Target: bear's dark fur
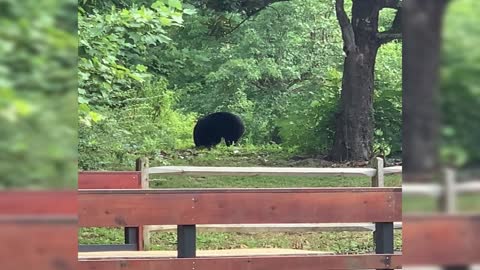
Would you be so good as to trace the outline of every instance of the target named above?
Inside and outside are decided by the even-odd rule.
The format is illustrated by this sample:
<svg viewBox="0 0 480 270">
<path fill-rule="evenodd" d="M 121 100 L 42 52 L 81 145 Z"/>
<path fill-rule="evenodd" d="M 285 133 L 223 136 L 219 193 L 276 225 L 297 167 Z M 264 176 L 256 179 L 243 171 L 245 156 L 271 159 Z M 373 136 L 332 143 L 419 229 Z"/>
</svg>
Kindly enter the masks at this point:
<svg viewBox="0 0 480 270">
<path fill-rule="evenodd" d="M 220 143 L 223 137 L 227 146 L 237 143 L 244 133 L 245 129 L 243 122 L 237 115 L 227 112 L 215 112 L 204 117 L 198 120 L 193 132 L 193 136 L 196 147 L 206 147 L 210 148 Z"/>
</svg>

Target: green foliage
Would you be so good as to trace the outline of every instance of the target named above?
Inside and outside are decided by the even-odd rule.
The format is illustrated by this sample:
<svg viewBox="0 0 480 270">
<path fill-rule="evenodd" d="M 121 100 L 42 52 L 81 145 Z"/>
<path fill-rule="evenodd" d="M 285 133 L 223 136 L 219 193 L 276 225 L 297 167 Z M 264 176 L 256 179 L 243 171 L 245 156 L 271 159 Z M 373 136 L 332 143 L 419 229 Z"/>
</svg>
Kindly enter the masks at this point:
<svg viewBox="0 0 480 270">
<path fill-rule="evenodd" d="M 478 141 L 480 134 L 480 110 L 480 76 L 480 52 L 477 46 L 480 41 L 480 26 L 477 15 L 480 10 L 480 5 L 478 1 L 466 0 L 460 0 L 450 3 L 445 20 L 444 41 L 442 60 L 441 100 L 444 124 L 443 131 L 443 148 L 441 152 L 443 158 L 449 165 L 460 166 L 480 163 L 480 145 Z"/>
<path fill-rule="evenodd" d="M 383 45 L 380 49 L 377 56 L 375 75 L 374 110 L 375 124 L 375 131 L 374 152 L 385 155 L 393 154 L 397 154 L 401 152 L 402 102 L 402 77 L 401 44 L 397 42 L 394 42 Z"/>
<path fill-rule="evenodd" d="M 181 7 L 178 1 L 148 1 L 113 0 L 109 1 L 85 1 L 81 6 L 86 10 L 80 13 L 80 81 L 81 151 L 88 151 L 81 158 L 81 168 L 105 168 L 118 162 L 130 162 L 139 154 L 158 155 L 158 151 L 168 151 L 174 148 L 187 148 L 192 146 L 191 137 L 194 117 L 222 110 L 238 113 L 246 124 L 246 133 L 242 141 L 242 147 L 257 147 L 272 143 L 281 144 L 282 151 L 321 154 L 329 148 L 332 142 L 335 114 L 341 86 L 343 56 L 341 35 L 332 2 L 308 0 L 278 1 L 247 20 L 247 9 L 240 10 L 232 1 L 215 2 L 226 7 L 209 9 L 196 0 L 189 3 L 199 8 L 195 12 Z M 399 44 L 390 44 L 381 49 L 377 66 L 375 105 L 376 133 L 376 147 L 378 152 L 396 152 L 400 151 L 401 69 L 401 48 Z M 168 5 L 168 10 L 190 15 L 177 22 L 171 13 L 157 13 L 154 4 Z M 394 13 L 387 11 L 381 24 L 384 28 L 393 21 Z M 155 118 L 157 106 L 163 107 L 172 117 Z M 157 95 L 161 96 L 160 100 L 151 99 Z M 172 23 L 161 24 L 166 19 Z M 242 4 L 254 4 L 244 0 Z M 143 116 L 138 115 L 140 106 Z M 138 114 L 128 114 L 131 110 Z"/>
<path fill-rule="evenodd" d="M 150 6 L 154 2 L 158 0 L 134 0 L 136 1 L 128 0 L 79 0 L 78 5 L 81 9 L 86 11 L 90 13 L 94 11 L 94 10 L 102 12 L 109 10 L 113 7 L 119 8 L 121 9 L 131 7 L 132 3 L 134 3 L 139 6 Z"/>
<path fill-rule="evenodd" d="M 332 69 L 321 77 L 323 80 L 323 84 L 319 89 L 315 89 L 316 85 L 312 85 L 313 90 L 306 93 L 301 93 L 294 96 L 290 97 L 289 102 L 290 103 L 283 119 L 278 122 L 280 129 L 280 134 L 285 144 L 293 147 L 302 152 L 315 153 L 323 153 L 327 151 L 333 142 L 334 130 L 334 119 L 340 94 L 342 75 L 340 71 Z"/>
<path fill-rule="evenodd" d="M 182 22 L 181 4 L 176 1 L 168 1 L 173 7 L 169 6 L 162 1 L 157 1 L 148 8 L 144 6 L 118 10 L 113 6 L 109 12 L 105 13 L 94 12 L 90 14 L 80 11 L 79 16 L 79 31 L 81 36 L 79 50 L 79 104 L 89 104 L 95 106 L 107 106 L 120 107 L 123 100 L 132 97 L 135 93 L 151 76 L 146 67 L 143 60 L 148 53 L 148 48 L 159 47 L 170 40 L 166 34 L 165 28 L 169 26 L 179 26 Z"/>
<path fill-rule="evenodd" d="M 59 188 L 76 186 L 76 161 L 77 157 L 76 138 L 76 110 L 75 103 L 77 42 L 76 38 L 75 17 L 70 16 L 75 10 L 76 2 L 67 0 L 34 1 L 30 0 L 20 1 L 7 0 L 0 3 L 0 85 L 0 175 L 0 188 L 20 188 L 25 187 Z"/>
<path fill-rule="evenodd" d="M 338 67 L 342 64 L 341 39 L 332 5 L 315 1 L 293 1 L 285 3 L 278 3 L 258 14 L 255 19 L 244 23 L 235 31 L 219 38 L 213 29 L 218 23 L 218 14 L 207 12 L 201 12 L 187 19 L 183 30 L 179 31 L 172 37 L 176 42 L 175 48 L 157 53 L 163 53 L 168 66 L 167 78 L 173 84 L 180 95 L 178 107 L 203 114 L 221 110 L 229 110 L 241 115 L 247 126 L 245 141 L 254 144 L 260 144 L 278 140 L 278 121 L 286 117 L 287 110 L 294 111 L 287 106 L 298 106 L 289 99 L 311 103 L 310 97 L 304 93 L 318 92 L 324 82 L 322 77 L 329 69 Z M 232 25 L 238 25 L 244 19 L 237 14 L 226 14 Z"/>
<path fill-rule="evenodd" d="M 113 166 L 127 166 L 139 156 L 155 156 L 166 150 L 190 147 L 193 143 L 191 132 L 194 125 L 195 115 L 191 114 L 185 115 L 171 109 L 174 99 L 174 93 L 166 88 L 165 82 L 160 81 L 153 83 L 148 83 L 140 91 L 137 97 L 125 101 L 126 105 L 122 110 L 106 110 L 99 112 L 105 117 L 90 127 L 82 127 L 79 131 L 80 140 L 79 147 L 80 159 L 79 168 L 83 170 L 90 170 L 107 169 Z"/>
<path fill-rule="evenodd" d="M 194 122 L 194 114 L 184 114 L 171 108 L 176 101 L 176 94 L 168 89 L 168 81 L 160 75 L 153 72 L 150 55 L 152 50 L 163 50 L 171 41 L 166 28 L 181 26 L 183 21 L 182 15 L 184 11 L 191 14 L 191 11 L 184 10 L 181 3 L 173 0 L 165 1 L 160 0 L 145 5 L 123 2 L 124 6 L 121 10 L 110 4 L 110 9 L 105 8 L 108 3 L 93 3 L 100 5 L 99 9 L 93 8 L 92 3 L 84 3 L 90 8 L 88 11 L 80 10 L 79 15 L 80 46 L 79 53 L 79 109 L 80 123 L 79 136 L 80 168 L 87 170 L 102 169 L 129 163 L 140 155 L 155 155 L 167 149 L 189 147 L 193 144 L 191 134 Z"/>
</svg>

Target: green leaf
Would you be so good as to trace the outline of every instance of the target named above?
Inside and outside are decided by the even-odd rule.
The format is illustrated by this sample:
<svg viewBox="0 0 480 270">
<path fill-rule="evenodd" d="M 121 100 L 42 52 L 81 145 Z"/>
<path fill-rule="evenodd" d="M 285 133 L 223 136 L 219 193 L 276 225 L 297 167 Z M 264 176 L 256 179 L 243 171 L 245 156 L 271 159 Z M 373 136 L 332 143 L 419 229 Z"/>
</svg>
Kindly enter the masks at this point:
<svg viewBox="0 0 480 270">
<path fill-rule="evenodd" d="M 193 15 L 197 14 L 197 11 L 194 9 L 185 9 L 184 8 L 183 13 L 189 15 Z"/>
<path fill-rule="evenodd" d="M 81 96 L 78 96 L 78 103 L 81 104 L 88 104 L 88 99 L 85 98 Z"/>
<path fill-rule="evenodd" d="M 172 20 L 170 18 L 162 17 L 161 16 L 160 20 L 159 20 L 162 25 L 166 26 L 170 26 L 172 24 Z"/>
<path fill-rule="evenodd" d="M 136 66 L 136 70 L 140 72 L 145 72 L 147 71 L 147 67 L 143 65 L 139 64 L 137 65 Z"/>
<path fill-rule="evenodd" d="M 93 122 L 98 122 L 102 120 L 103 118 L 104 117 L 100 114 L 92 111 L 90 112 L 88 113 L 90 114 L 88 114 L 90 118 L 91 118 Z"/>
<path fill-rule="evenodd" d="M 78 109 L 81 113 L 82 112 L 88 113 L 90 111 L 90 107 L 87 104 L 83 103 L 81 104 L 79 104 Z"/>
<path fill-rule="evenodd" d="M 178 0 L 168 0 L 168 4 L 169 6 L 179 10 L 182 10 L 182 3 Z"/>
</svg>

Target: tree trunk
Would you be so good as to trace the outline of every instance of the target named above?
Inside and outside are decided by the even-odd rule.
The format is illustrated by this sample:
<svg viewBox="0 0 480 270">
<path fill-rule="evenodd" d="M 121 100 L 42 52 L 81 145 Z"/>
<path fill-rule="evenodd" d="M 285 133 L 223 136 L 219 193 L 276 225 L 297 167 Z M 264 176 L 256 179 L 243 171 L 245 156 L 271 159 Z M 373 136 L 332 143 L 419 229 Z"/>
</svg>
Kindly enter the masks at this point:
<svg viewBox="0 0 480 270">
<path fill-rule="evenodd" d="M 360 161 L 367 160 L 371 157 L 373 144 L 374 119 L 373 114 L 374 69 L 377 52 L 380 45 L 377 36 L 379 9 L 376 0 L 353 0 L 352 15 L 353 44 L 349 43 L 348 36 L 344 36 L 346 57 L 344 61 L 344 67 L 341 96 L 336 122 L 336 129 L 333 148 L 330 153 L 331 159 L 337 161 Z"/>
<path fill-rule="evenodd" d="M 439 168 L 438 154 L 440 122 L 439 105 L 437 100 L 439 87 L 439 70 L 441 39 L 442 20 L 447 0 L 405 0 L 404 5 L 404 21 L 403 72 L 403 122 L 402 135 L 403 173 L 404 181 L 432 181 Z"/>
</svg>

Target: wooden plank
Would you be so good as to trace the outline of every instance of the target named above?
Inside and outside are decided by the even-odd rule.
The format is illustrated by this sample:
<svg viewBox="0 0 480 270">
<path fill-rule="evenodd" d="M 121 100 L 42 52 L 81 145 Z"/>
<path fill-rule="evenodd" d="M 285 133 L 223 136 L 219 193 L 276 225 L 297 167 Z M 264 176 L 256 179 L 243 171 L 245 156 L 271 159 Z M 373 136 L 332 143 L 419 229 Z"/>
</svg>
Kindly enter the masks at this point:
<svg viewBox="0 0 480 270">
<path fill-rule="evenodd" d="M 0 215 L 59 215 L 72 214 L 76 215 L 77 211 L 77 191 L 0 191 Z"/>
<path fill-rule="evenodd" d="M 455 189 L 458 193 L 480 193 L 480 180 L 477 180 L 473 181 L 469 181 L 458 183 L 456 184 Z"/>
<path fill-rule="evenodd" d="M 149 176 L 148 172 L 149 168 L 149 162 L 148 158 L 144 157 L 142 158 L 138 158 L 136 161 L 136 171 L 140 172 L 140 178 L 141 188 L 144 189 L 148 189 L 149 187 Z"/>
<path fill-rule="evenodd" d="M 402 166 L 391 166 L 389 167 L 385 167 L 384 170 L 384 175 L 397 174 L 402 174 Z"/>
<path fill-rule="evenodd" d="M 409 215 L 404 217 L 403 240 L 404 257 L 403 259 L 404 265 L 460 265 L 480 263 L 480 241 L 477 240 L 480 233 L 480 216 L 445 215 L 417 216 Z"/>
<path fill-rule="evenodd" d="M 369 222 L 393 222 L 401 220 L 401 188 L 311 188 L 307 189 L 202 189 L 180 190 L 171 189 L 157 190 L 81 190 L 78 195 L 79 203 L 79 224 L 86 227 L 105 226 L 171 225 L 184 224 L 233 224 L 272 223 L 346 223 Z"/>
<path fill-rule="evenodd" d="M 374 161 L 375 168 L 377 171 L 376 175 L 372 177 L 372 187 L 384 187 L 384 160 L 381 158 L 377 157 Z"/>
<path fill-rule="evenodd" d="M 58 222 L 48 223 L 42 222 L 38 223 L 34 222 L 14 222 L 8 223 L 4 220 L 0 225 L 0 269 L 24 269 L 47 270 L 72 270 L 76 269 L 77 259 L 77 234 L 78 230 L 75 216 L 64 222 Z"/>
<path fill-rule="evenodd" d="M 170 175 L 184 175 L 207 176 L 296 176 L 309 177 L 332 176 L 361 176 L 372 177 L 376 174 L 376 170 L 372 168 L 321 168 L 299 167 L 205 167 L 183 166 L 163 166 L 161 167 L 150 167 L 148 171 L 149 174 Z"/>
<path fill-rule="evenodd" d="M 334 252 L 327 252 L 310 250 L 292 249 L 266 248 L 254 248 L 252 249 L 247 248 L 233 249 L 211 250 L 197 250 L 197 257 L 204 257 L 221 256 L 225 257 L 238 256 L 259 256 L 276 255 L 274 256 L 283 255 L 305 255 L 309 254 L 318 255 L 334 255 Z M 96 259 L 94 260 L 103 259 L 147 259 L 170 258 L 177 256 L 177 250 L 161 250 L 163 251 L 156 250 L 154 251 L 112 251 L 90 252 L 79 252 L 78 257 L 80 260 L 85 259 Z"/>
<path fill-rule="evenodd" d="M 432 196 L 436 197 L 441 196 L 444 191 L 444 187 L 442 185 L 435 183 L 426 184 L 422 184 L 404 183 L 402 186 L 404 194 L 409 195 L 423 195 Z M 480 193 L 480 181 L 469 181 L 467 182 L 456 183 L 454 186 L 454 190 L 458 193 Z"/>
<path fill-rule="evenodd" d="M 455 190 L 456 182 L 456 178 L 454 169 L 446 168 L 443 175 L 444 179 L 443 193 L 440 197 L 439 204 L 441 210 L 445 213 L 452 213 L 456 212 L 456 188 Z"/>
<path fill-rule="evenodd" d="M 78 232 L 77 221 L 77 191 L 1 191 L 0 199 L 0 269 L 68 270 L 76 269 L 77 236 Z"/>
<path fill-rule="evenodd" d="M 429 184 L 403 183 L 402 185 L 403 193 L 406 195 L 424 195 L 436 197 L 440 196 L 442 194 L 443 190 L 442 185 L 433 183 Z"/>
<path fill-rule="evenodd" d="M 83 259 L 79 260 L 78 270 L 136 270 L 140 269 L 147 270 L 189 270 L 193 269 L 198 270 L 263 270 L 267 269 L 284 270 L 307 270 L 330 269 L 397 269 L 401 268 L 399 255 L 296 255 L 289 256 L 271 256 L 237 257 L 206 257 L 179 259 L 166 258 L 152 259 L 139 259 L 103 260 Z"/>
<path fill-rule="evenodd" d="M 375 227 L 374 223 L 299 223 L 297 224 L 225 224 L 197 225 L 197 232 L 224 232 L 247 233 L 270 232 L 315 232 L 338 231 L 374 231 Z M 149 225 L 148 227 L 150 232 L 160 231 L 165 232 L 176 232 L 177 226 L 173 225 Z M 402 229 L 402 223 L 400 222 L 394 222 L 394 229 Z"/>
<path fill-rule="evenodd" d="M 137 171 L 111 172 L 112 171 L 91 171 L 87 172 L 78 172 L 78 188 L 81 189 L 132 189 L 141 187 L 141 172 Z"/>
<path fill-rule="evenodd" d="M 137 189 L 135 188 L 141 189 L 147 182 L 144 178 L 142 172 L 144 163 L 137 165 L 137 171 L 125 171 L 121 172 L 117 171 L 87 171 L 78 173 L 78 188 L 81 189 Z M 144 246 L 144 232 L 142 227 L 138 227 L 138 241 L 137 245 L 139 250 L 143 250 Z"/>
</svg>

